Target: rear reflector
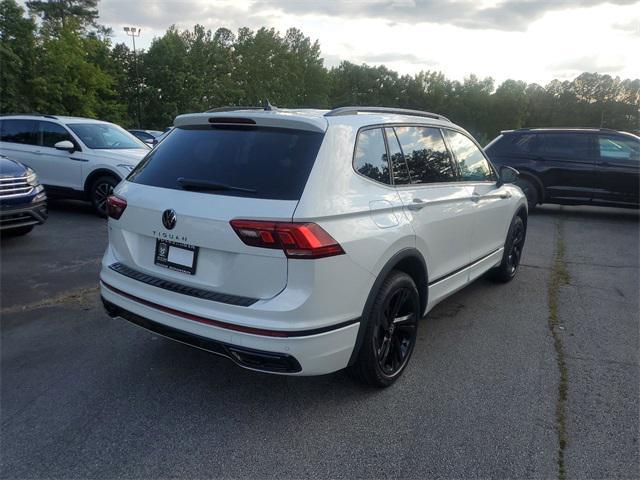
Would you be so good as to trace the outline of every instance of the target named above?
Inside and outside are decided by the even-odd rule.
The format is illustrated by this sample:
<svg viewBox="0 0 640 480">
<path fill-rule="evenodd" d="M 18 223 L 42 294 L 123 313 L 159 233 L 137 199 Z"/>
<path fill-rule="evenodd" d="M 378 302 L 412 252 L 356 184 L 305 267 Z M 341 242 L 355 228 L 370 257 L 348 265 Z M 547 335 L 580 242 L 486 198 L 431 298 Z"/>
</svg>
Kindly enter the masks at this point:
<svg viewBox="0 0 640 480">
<path fill-rule="evenodd" d="M 107 198 L 107 212 L 109 217 L 118 220 L 122 215 L 127 206 L 126 200 L 121 198 L 114 195 L 112 195 Z"/>
<path fill-rule="evenodd" d="M 246 220 L 232 220 L 230 223 L 233 229 L 244 243 L 251 246 L 263 248 L 281 249 L 288 258 L 314 259 L 344 254 L 344 251 L 337 241 L 318 225 L 314 223 L 292 223 Z"/>
</svg>

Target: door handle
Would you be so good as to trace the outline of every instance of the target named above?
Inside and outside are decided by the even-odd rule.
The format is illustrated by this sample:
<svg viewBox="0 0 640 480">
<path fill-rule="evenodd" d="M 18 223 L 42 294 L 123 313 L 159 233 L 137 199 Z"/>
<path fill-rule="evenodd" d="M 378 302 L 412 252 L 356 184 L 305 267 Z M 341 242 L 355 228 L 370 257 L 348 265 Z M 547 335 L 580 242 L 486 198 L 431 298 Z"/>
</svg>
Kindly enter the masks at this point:
<svg viewBox="0 0 640 480">
<path fill-rule="evenodd" d="M 426 206 L 426 202 L 418 198 L 414 198 L 411 204 L 407 205 L 407 209 L 408 209 L 412 211 L 418 211 L 420 210 Z"/>
<path fill-rule="evenodd" d="M 480 201 L 481 197 L 481 195 L 475 192 L 473 192 L 471 196 L 471 200 L 476 203 Z"/>
</svg>

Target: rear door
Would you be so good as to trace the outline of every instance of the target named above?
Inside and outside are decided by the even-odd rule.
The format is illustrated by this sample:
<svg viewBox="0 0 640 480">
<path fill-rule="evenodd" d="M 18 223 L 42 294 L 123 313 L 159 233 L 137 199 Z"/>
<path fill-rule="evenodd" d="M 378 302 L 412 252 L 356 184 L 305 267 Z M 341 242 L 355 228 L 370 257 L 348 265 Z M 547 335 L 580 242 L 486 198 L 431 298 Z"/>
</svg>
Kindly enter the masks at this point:
<svg viewBox="0 0 640 480">
<path fill-rule="evenodd" d="M 437 282 L 454 273 L 469 263 L 469 239 L 472 231 L 473 209 L 471 198 L 471 189 L 458 182 L 454 164 L 439 128 L 418 126 L 398 126 L 386 129 L 390 153 L 393 163 L 394 181 L 404 206 L 406 214 L 410 219 L 417 237 L 416 242 L 418 250 L 423 254 L 428 266 L 430 283 Z M 459 285 L 450 285 L 452 289 L 465 284 L 463 280 Z"/>
<path fill-rule="evenodd" d="M 36 126 L 36 121 L 29 119 L 4 119 L 0 121 L 0 153 L 12 159 L 20 162 L 34 169 L 40 176 L 39 159 L 37 152 L 41 149 L 37 144 Z M 41 181 L 44 183 L 41 177 Z"/>
<path fill-rule="evenodd" d="M 556 199 L 585 203 L 590 201 L 599 182 L 597 177 L 596 158 L 594 151 L 594 136 L 591 132 L 571 131 L 563 132 L 549 132 L 540 134 L 540 146 L 539 150 L 543 182 L 549 196 Z"/>
<path fill-rule="evenodd" d="M 120 220 L 111 222 L 110 243 L 116 257 L 128 267 L 183 284 L 235 295 L 261 299 L 273 297 L 285 288 L 287 280 L 287 260 L 282 250 L 252 247 L 242 242 L 228 223 L 234 219 L 290 221 L 303 190 L 323 138 L 323 133 L 283 128 L 199 125 L 179 127 L 148 156 L 115 191 L 127 201 L 127 207 Z M 158 250 L 165 241 L 195 249 L 193 275 L 158 264 Z M 184 179 L 225 184 L 229 189 L 191 190 L 183 188 Z M 163 213 L 168 210 L 175 212 L 175 225 L 170 229 L 163 221 Z"/>
<path fill-rule="evenodd" d="M 598 169 L 599 187 L 594 195 L 594 201 L 603 202 L 614 202 L 623 205 L 638 205 L 640 193 L 639 187 L 640 175 L 640 140 L 631 136 L 599 133 L 598 137 Z"/>
</svg>

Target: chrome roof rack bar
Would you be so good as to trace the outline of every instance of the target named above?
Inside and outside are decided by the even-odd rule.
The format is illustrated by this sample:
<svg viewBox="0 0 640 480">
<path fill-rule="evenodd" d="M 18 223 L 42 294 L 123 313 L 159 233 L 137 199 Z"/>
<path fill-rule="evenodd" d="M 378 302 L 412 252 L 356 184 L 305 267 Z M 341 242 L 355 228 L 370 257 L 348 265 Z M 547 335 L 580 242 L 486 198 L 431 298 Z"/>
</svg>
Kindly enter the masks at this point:
<svg viewBox="0 0 640 480">
<path fill-rule="evenodd" d="M 333 109 L 324 115 L 328 117 L 350 115 L 361 113 L 380 113 L 393 114 L 417 116 L 442 120 L 446 121 L 450 121 L 449 119 L 441 115 L 423 111 L 399 108 L 385 107 L 367 107 L 347 106 Z"/>
</svg>

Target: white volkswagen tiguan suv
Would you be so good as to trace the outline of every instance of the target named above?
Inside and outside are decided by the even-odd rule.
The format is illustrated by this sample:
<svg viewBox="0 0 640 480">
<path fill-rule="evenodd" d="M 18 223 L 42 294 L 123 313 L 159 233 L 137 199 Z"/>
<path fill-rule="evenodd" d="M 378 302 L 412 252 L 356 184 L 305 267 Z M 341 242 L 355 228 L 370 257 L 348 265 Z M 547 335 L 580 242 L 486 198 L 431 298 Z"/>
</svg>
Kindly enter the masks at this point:
<svg viewBox="0 0 640 480">
<path fill-rule="evenodd" d="M 222 109 L 176 117 L 174 131 L 118 185 L 109 200 L 109 244 L 101 265 L 101 292 L 107 312 L 113 317 L 121 317 L 157 333 L 228 358 L 248 369 L 291 375 L 323 375 L 346 367 L 363 382 L 379 386 L 389 386 L 405 369 L 416 343 L 419 320 L 437 303 L 488 271 L 498 281 L 512 280 L 518 269 L 526 232 L 527 204 L 522 191 L 512 185 L 518 173 L 507 166 L 498 174 L 471 135 L 438 114 L 398 109 L 345 107 L 333 110 Z"/>
<path fill-rule="evenodd" d="M 84 198 L 91 201 L 98 214 L 106 216 L 106 200 L 116 184 L 129 173 L 149 151 L 149 146 L 117 125 L 107 122 L 84 118 L 47 115 L 6 115 L 0 117 L 0 153 L 31 167 L 45 186 L 50 197 Z"/>
</svg>

